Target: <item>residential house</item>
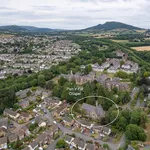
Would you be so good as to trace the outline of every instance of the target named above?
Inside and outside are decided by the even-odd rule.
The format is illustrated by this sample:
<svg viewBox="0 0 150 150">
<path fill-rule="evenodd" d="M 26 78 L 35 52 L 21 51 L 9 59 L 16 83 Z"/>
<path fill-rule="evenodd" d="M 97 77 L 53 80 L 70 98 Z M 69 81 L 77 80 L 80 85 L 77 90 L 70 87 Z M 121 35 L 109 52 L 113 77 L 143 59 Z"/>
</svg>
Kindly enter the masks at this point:
<svg viewBox="0 0 150 150">
<path fill-rule="evenodd" d="M 75 137 L 73 141 L 71 143 L 72 146 L 79 149 L 80 150 L 85 150 L 86 145 L 84 140 L 81 139 L 77 137 Z"/>
<path fill-rule="evenodd" d="M 94 127 L 94 131 L 95 133 L 99 133 L 100 134 L 102 132 L 103 128 L 102 126 L 98 127 Z"/>
<path fill-rule="evenodd" d="M 97 105 L 95 106 L 85 103 L 84 102 L 81 108 L 82 109 L 85 111 L 87 116 L 93 119 L 99 119 L 103 117 L 105 117 L 105 113 L 101 105 L 99 104 L 100 105 L 95 104 Z"/>
<path fill-rule="evenodd" d="M 47 123 L 46 125 L 46 121 L 42 120 L 41 120 L 38 122 L 38 126 L 41 127 L 46 127 Z"/>
<path fill-rule="evenodd" d="M 111 133 L 111 129 L 107 127 L 103 127 L 103 133 L 106 135 L 110 135 Z"/>
<path fill-rule="evenodd" d="M 0 128 L 4 128 L 7 129 L 8 125 L 8 120 L 7 120 L 3 118 L 4 119 L 0 119 Z"/>
<path fill-rule="evenodd" d="M 42 99 L 44 99 L 48 97 L 49 95 L 49 93 L 44 91 L 42 94 Z"/>
<path fill-rule="evenodd" d="M 58 118 L 62 115 L 63 115 L 65 111 L 67 108 L 67 103 L 65 101 L 64 103 L 60 105 L 57 109 L 58 110 L 55 110 L 52 112 L 53 116 Z"/>
<path fill-rule="evenodd" d="M 63 119 L 62 124 L 63 124 L 67 126 L 71 126 L 72 124 L 72 119 L 66 116 L 64 117 L 62 117 L 62 121 Z"/>
<path fill-rule="evenodd" d="M 29 101 L 28 100 L 24 100 L 20 102 L 19 101 L 19 106 L 21 106 L 23 108 L 27 108 L 29 105 Z"/>
<path fill-rule="evenodd" d="M 19 133 L 17 135 L 19 140 L 22 140 L 25 136 L 23 131 L 19 131 Z"/>
<path fill-rule="evenodd" d="M 24 150 L 30 150 L 30 148 L 28 147 L 23 148 L 25 149 L 21 149 Z"/>
<path fill-rule="evenodd" d="M 7 133 L 7 129 L 2 127 L 0 127 L 0 137 L 4 137 Z"/>
<path fill-rule="evenodd" d="M 111 89 L 116 88 L 121 91 L 129 91 L 130 89 L 129 84 L 127 83 L 122 83 L 120 78 L 110 78 L 106 75 L 104 74 L 100 76 L 96 79 L 99 83 L 100 82 L 101 85 L 109 90 L 113 90 Z"/>
<path fill-rule="evenodd" d="M 43 90 L 39 89 L 37 91 L 36 89 L 35 96 L 42 96 L 42 94 Z"/>
<path fill-rule="evenodd" d="M 41 148 L 44 144 L 48 143 L 48 138 L 46 133 L 43 133 L 39 135 L 35 140 L 39 145 Z"/>
<path fill-rule="evenodd" d="M 122 59 L 127 60 L 128 56 L 129 55 L 125 53 L 120 50 L 117 50 L 116 52 L 116 56 Z"/>
<path fill-rule="evenodd" d="M 104 68 L 97 63 L 96 64 L 92 64 L 91 66 L 93 71 L 97 72 L 101 72 L 104 71 L 105 68 Z"/>
<path fill-rule="evenodd" d="M 35 102 L 36 101 L 36 97 L 34 96 L 29 96 L 28 98 L 29 102 Z"/>
<path fill-rule="evenodd" d="M 57 133 L 59 130 L 58 126 L 54 124 L 52 124 L 51 128 L 50 126 L 50 131 L 51 135 L 49 136 L 53 137 L 55 133 Z"/>
<path fill-rule="evenodd" d="M 31 150 L 36 150 L 34 149 L 38 148 L 38 143 L 36 141 L 32 141 L 34 142 L 30 143 L 30 145 L 28 146 L 30 149 Z"/>
<path fill-rule="evenodd" d="M 26 90 L 21 90 L 17 92 L 16 91 L 16 96 L 22 99 L 26 98 L 29 91 L 30 92 L 31 92 L 30 89 L 24 89 Z"/>
<path fill-rule="evenodd" d="M 9 143 L 16 142 L 18 139 L 16 134 L 10 134 L 9 136 L 8 134 L 8 139 Z"/>
<path fill-rule="evenodd" d="M 7 149 L 7 137 L 3 137 L 1 138 L 0 139 L 0 150 Z"/>
<path fill-rule="evenodd" d="M 37 122 L 39 127 L 45 127 L 47 124 L 45 120 L 42 120 L 44 119 L 39 116 L 36 116 L 34 121 Z"/>
<path fill-rule="evenodd" d="M 135 150 L 135 148 L 134 148 L 130 145 L 127 146 L 129 147 L 125 150 Z"/>
<path fill-rule="evenodd" d="M 3 112 L 5 116 L 8 116 L 14 119 L 17 119 L 19 116 L 19 114 L 11 109 L 5 108 L 4 112 Z"/>
<path fill-rule="evenodd" d="M 34 114 L 35 113 L 39 113 L 41 110 L 41 108 L 39 107 L 37 107 L 33 109 Z"/>
<path fill-rule="evenodd" d="M 21 112 L 20 117 L 19 115 L 19 120 L 22 121 L 27 122 L 32 118 L 31 115 L 25 112 Z"/>
<path fill-rule="evenodd" d="M 72 136 L 68 135 L 66 135 L 65 138 L 65 142 L 70 145 L 71 143 L 74 139 Z"/>
<path fill-rule="evenodd" d="M 20 131 L 21 131 L 25 134 L 23 135 L 29 136 L 31 134 L 27 126 L 23 126 L 25 127 L 22 127 Z"/>
<path fill-rule="evenodd" d="M 95 146 L 93 144 L 89 143 L 87 143 L 85 150 L 95 150 Z"/>
</svg>

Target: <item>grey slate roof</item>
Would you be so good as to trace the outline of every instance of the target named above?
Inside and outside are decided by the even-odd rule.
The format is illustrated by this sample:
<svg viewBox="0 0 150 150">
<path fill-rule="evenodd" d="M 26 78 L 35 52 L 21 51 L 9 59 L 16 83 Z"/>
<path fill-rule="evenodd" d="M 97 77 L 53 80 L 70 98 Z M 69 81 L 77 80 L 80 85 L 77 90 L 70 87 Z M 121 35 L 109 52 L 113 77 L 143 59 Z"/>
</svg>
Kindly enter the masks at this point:
<svg viewBox="0 0 150 150">
<path fill-rule="evenodd" d="M 0 145 L 3 144 L 7 143 L 7 137 L 2 137 L 4 138 L 0 138 Z"/>
<path fill-rule="evenodd" d="M 105 116 L 103 115 L 105 114 L 101 105 L 97 106 L 98 107 L 85 103 L 84 102 L 81 108 L 88 112 L 89 113 L 93 111 L 94 111 L 98 114 L 97 115 L 101 116 Z"/>
</svg>

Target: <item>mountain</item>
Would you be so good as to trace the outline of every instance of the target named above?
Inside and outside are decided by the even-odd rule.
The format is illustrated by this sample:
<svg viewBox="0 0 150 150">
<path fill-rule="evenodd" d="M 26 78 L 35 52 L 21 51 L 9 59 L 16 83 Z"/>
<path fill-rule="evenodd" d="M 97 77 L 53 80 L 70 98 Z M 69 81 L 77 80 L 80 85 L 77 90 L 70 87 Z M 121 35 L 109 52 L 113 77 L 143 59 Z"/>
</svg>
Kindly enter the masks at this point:
<svg viewBox="0 0 150 150">
<path fill-rule="evenodd" d="M 12 25 L 8 25 L 10 26 L 0 26 L 0 31 L 4 31 L 15 32 L 20 32 L 27 31 L 27 29 L 23 28 L 20 26 Z"/>
<path fill-rule="evenodd" d="M 40 28 L 32 26 L 23 26 L 11 25 L 9 26 L 0 26 L 0 31 L 7 32 L 41 32 L 39 33 L 50 32 L 55 31 L 55 30 L 47 28 Z"/>
<path fill-rule="evenodd" d="M 141 30 L 142 28 L 137 27 L 130 25 L 119 22 L 105 22 L 107 23 L 97 25 L 83 30 L 108 30 L 121 29 L 136 30 Z"/>
</svg>

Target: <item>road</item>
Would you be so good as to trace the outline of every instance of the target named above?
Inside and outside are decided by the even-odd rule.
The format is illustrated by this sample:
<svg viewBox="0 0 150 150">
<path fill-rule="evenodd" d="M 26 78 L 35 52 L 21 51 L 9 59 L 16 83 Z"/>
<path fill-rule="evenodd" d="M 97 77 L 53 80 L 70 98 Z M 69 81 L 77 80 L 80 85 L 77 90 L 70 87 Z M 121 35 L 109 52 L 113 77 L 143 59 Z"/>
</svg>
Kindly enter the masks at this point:
<svg viewBox="0 0 150 150">
<path fill-rule="evenodd" d="M 125 109 L 126 109 L 126 108 L 130 110 L 132 110 L 131 105 L 132 101 L 134 101 L 134 97 L 136 93 L 137 94 L 138 93 L 140 89 L 137 87 L 135 87 L 132 91 L 130 95 L 131 97 L 131 101 L 126 105 L 121 108 Z"/>
<path fill-rule="evenodd" d="M 64 135 L 61 135 L 60 137 L 48 146 L 47 150 L 55 150 L 56 144 L 58 141 L 60 139 L 64 137 Z"/>
<path fill-rule="evenodd" d="M 20 129 L 27 125 L 28 123 L 28 122 L 24 124 L 19 124 L 12 120 L 11 121 L 15 127 L 15 129 L 10 132 L 15 133 L 19 133 Z"/>
</svg>

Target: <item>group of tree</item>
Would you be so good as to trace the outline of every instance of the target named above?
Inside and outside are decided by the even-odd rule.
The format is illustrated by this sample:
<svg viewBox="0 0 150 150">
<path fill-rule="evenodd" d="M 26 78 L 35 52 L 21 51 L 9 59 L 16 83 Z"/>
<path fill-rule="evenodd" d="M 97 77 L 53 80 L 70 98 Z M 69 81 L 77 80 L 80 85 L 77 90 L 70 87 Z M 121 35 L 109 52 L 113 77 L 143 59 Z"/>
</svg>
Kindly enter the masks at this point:
<svg viewBox="0 0 150 150">
<path fill-rule="evenodd" d="M 137 110 L 130 111 L 129 109 L 124 109 L 126 110 L 122 110 L 119 115 L 117 120 L 113 123 L 114 128 L 115 128 L 120 131 L 126 131 L 126 137 L 130 140 L 136 140 L 145 141 L 146 139 L 146 134 L 143 129 L 144 128 L 146 127 L 146 124 L 148 120 L 147 115 L 146 113 L 142 111 L 137 109 Z M 105 123 L 110 122 L 116 118 L 118 112 L 114 108 L 110 108 L 107 113 Z"/>
</svg>

